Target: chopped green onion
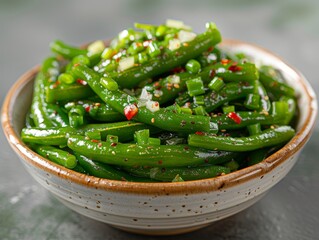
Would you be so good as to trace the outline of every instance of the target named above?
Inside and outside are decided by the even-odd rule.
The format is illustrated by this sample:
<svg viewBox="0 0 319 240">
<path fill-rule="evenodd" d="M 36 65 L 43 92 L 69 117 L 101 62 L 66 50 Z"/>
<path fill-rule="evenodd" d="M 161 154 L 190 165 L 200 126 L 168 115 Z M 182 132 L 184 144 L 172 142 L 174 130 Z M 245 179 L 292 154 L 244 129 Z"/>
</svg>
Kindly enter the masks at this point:
<svg viewBox="0 0 319 240">
<path fill-rule="evenodd" d="M 194 104 L 199 105 L 204 105 L 204 95 L 198 95 L 193 97 Z"/>
<path fill-rule="evenodd" d="M 185 67 L 188 72 L 192 74 L 196 74 L 200 72 L 201 68 L 201 64 L 196 60 L 192 59 L 190 60 L 186 63 Z"/>
<path fill-rule="evenodd" d="M 156 42 L 152 41 L 148 46 L 148 54 L 153 58 L 161 54 L 161 51 L 158 46 Z"/>
<path fill-rule="evenodd" d="M 137 58 L 139 63 L 142 64 L 148 61 L 148 55 L 144 52 L 140 53 L 138 53 Z"/>
<path fill-rule="evenodd" d="M 206 112 L 204 107 L 203 106 L 199 106 L 193 109 L 196 115 L 201 115 L 206 116 L 207 114 L 207 112 Z"/>
<path fill-rule="evenodd" d="M 63 73 L 59 75 L 58 80 L 59 82 L 67 84 L 71 84 L 75 82 L 75 81 L 74 77 L 70 74 L 66 73 Z"/>
<path fill-rule="evenodd" d="M 248 131 L 250 136 L 257 135 L 261 133 L 262 132 L 260 123 L 255 123 L 257 124 L 252 124 L 247 126 Z"/>
<path fill-rule="evenodd" d="M 148 144 L 149 140 L 149 136 L 150 134 L 149 129 L 145 129 L 137 131 L 134 134 L 134 138 L 135 142 L 139 145 L 143 145 Z"/>
<path fill-rule="evenodd" d="M 142 42 L 133 42 L 127 50 L 127 53 L 131 55 L 134 55 L 144 50 L 144 47 Z"/>
<path fill-rule="evenodd" d="M 229 106 L 224 106 L 222 109 L 224 114 L 227 114 L 231 112 L 235 112 L 235 106 L 231 105 Z"/>
<path fill-rule="evenodd" d="M 216 92 L 219 92 L 225 85 L 225 84 L 222 78 L 216 77 L 214 77 L 208 85 L 208 88 Z"/>
<path fill-rule="evenodd" d="M 187 80 L 186 83 L 188 91 L 189 96 L 194 96 L 199 95 L 205 93 L 203 82 L 201 78 L 199 76 L 198 78 L 190 79 L 192 80 Z"/>
</svg>

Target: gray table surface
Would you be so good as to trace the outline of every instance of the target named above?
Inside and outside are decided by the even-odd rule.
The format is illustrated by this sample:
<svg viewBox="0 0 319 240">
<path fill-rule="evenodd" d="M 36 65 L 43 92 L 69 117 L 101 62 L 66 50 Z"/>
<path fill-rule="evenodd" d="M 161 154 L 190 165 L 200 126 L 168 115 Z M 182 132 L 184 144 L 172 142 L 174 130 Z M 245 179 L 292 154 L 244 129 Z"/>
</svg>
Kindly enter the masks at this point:
<svg viewBox="0 0 319 240">
<path fill-rule="evenodd" d="M 42 61 L 49 53 L 48 43 L 54 39 L 61 39 L 75 45 L 97 39 L 107 39 L 136 22 L 160 24 L 168 18 L 179 19 L 192 26 L 195 31 L 203 31 L 205 22 L 210 21 L 216 22 L 225 38 L 231 38 L 251 42 L 272 50 L 302 71 L 317 92 L 319 88 L 318 74 L 319 64 L 318 58 L 319 48 L 319 0 L 290 0 L 278 1 L 274 0 L 264 1 L 260 0 L 190 1 L 153 1 L 135 0 L 101 1 L 70 0 L 66 1 L 14 0 L 16 1 L 0 0 L 0 106 L 9 88 L 23 72 Z M 313 135 L 303 151 L 298 162 L 286 178 L 277 185 L 258 203 L 244 211 L 201 230 L 181 236 L 168 237 L 164 239 L 263 239 L 279 239 L 308 240 L 319 239 L 319 127 L 318 122 Z M 130 234 L 112 228 L 105 224 L 89 219 L 70 210 L 62 205 L 42 187 L 36 183 L 26 171 L 7 143 L 1 129 L 0 141 L 0 239 L 159 239 L 157 238 Z"/>
</svg>

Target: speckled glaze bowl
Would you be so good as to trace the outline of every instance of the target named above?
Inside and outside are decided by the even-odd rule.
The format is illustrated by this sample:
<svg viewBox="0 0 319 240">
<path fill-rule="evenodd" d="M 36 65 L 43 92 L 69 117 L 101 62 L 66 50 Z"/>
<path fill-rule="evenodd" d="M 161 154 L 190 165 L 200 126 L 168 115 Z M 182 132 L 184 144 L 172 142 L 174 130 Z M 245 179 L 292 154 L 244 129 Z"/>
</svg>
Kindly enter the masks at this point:
<svg viewBox="0 0 319 240">
<path fill-rule="evenodd" d="M 98 178 L 78 173 L 60 166 L 41 157 L 28 148 L 20 139 L 20 132 L 24 124 L 25 114 L 31 103 L 33 80 L 38 68 L 33 68 L 22 76 L 9 91 L 2 108 L 2 125 L 6 136 L 11 146 L 19 157 L 29 173 L 43 186 L 68 207 L 81 214 L 124 230 L 139 233 L 155 235 L 176 234 L 188 232 L 201 228 L 209 224 L 237 213 L 247 208 L 263 197 L 268 190 L 285 177 L 294 165 L 302 149 L 311 135 L 317 114 L 317 101 L 313 90 L 302 74 L 273 54 L 259 47 L 238 41 L 227 40 L 222 43 L 222 48 L 236 52 L 242 52 L 250 56 L 258 62 L 274 66 L 281 71 L 288 83 L 296 89 L 298 96 L 298 103 L 300 110 L 300 118 L 297 125 L 297 133 L 293 139 L 281 149 L 260 163 L 233 173 L 210 179 L 172 183 L 140 183 L 116 181 Z"/>
</svg>

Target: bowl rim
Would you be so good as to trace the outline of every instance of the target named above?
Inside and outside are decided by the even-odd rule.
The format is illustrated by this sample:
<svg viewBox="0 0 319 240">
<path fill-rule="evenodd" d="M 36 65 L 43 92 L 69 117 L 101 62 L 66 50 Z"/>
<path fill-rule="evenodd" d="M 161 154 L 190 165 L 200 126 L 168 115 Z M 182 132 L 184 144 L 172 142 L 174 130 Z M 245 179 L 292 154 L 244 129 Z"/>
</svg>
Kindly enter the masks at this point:
<svg viewBox="0 0 319 240">
<path fill-rule="evenodd" d="M 40 67 L 36 66 L 22 75 L 14 84 L 10 89 L 5 98 L 2 108 L 1 118 L 3 130 L 8 141 L 13 150 L 25 161 L 34 167 L 39 168 L 48 173 L 88 188 L 126 193 L 167 195 L 174 194 L 189 194 L 202 192 L 219 191 L 226 188 L 243 183 L 252 179 L 261 178 L 297 152 L 302 149 L 310 137 L 314 128 L 317 114 L 317 102 L 315 93 L 311 86 L 306 79 L 300 72 L 273 53 L 268 50 L 254 44 L 249 43 L 237 40 L 232 40 L 226 39 L 218 46 L 237 46 L 249 47 L 254 50 L 275 58 L 281 62 L 298 76 L 298 81 L 306 94 L 309 101 L 308 112 L 304 123 L 294 137 L 282 148 L 261 162 L 257 164 L 241 169 L 232 173 L 212 178 L 181 182 L 154 183 L 132 182 L 104 179 L 79 173 L 54 163 L 42 157 L 34 152 L 25 145 L 16 133 L 12 124 L 12 114 L 11 110 L 17 95 L 23 88 L 27 84 L 33 80 Z"/>
</svg>

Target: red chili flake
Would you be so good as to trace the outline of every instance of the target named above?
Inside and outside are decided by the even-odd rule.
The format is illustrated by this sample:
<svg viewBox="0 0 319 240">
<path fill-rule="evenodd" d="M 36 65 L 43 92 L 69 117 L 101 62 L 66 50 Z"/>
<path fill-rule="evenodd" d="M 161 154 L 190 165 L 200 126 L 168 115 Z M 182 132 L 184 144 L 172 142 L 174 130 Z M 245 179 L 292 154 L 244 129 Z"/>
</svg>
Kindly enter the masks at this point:
<svg viewBox="0 0 319 240">
<path fill-rule="evenodd" d="M 233 72 L 241 71 L 243 69 L 239 66 L 235 65 L 232 65 L 227 69 Z"/>
<path fill-rule="evenodd" d="M 190 149 L 188 148 L 190 147 L 186 146 L 185 145 L 184 150 L 188 151 Z"/>
<path fill-rule="evenodd" d="M 158 163 L 159 164 L 161 165 L 163 162 L 162 160 L 159 160 Z"/>
<path fill-rule="evenodd" d="M 156 82 L 152 85 L 155 87 L 159 87 L 160 85 L 160 83 L 158 82 Z"/>
<path fill-rule="evenodd" d="M 175 74 L 178 73 L 185 72 L 185 69 L 182 67 L 177 67 L 173 69 L 172 70 L 171 72 Z"/>
<path fill-rule="evenodd" d="M 138 109 L 136 105 L 132 104 L 131 105 L 127 105 L 124 109 L 124 115 L 126 116 L 127 120 L 131 120 L 138 112 Z"/>
<path fill-rule="evenodd" d="M 76 63 L 72 66 L 76 67 L 80 65 L 79 63 Z"/>
<path fill-rule="evenodd" d="M 85 107 L 85 111 L 88 112 L 89 112 L 91 108 L 89 104 L 88 106 Z"/>
<path fill-rule="evenodd" d="M 114 143 L 111 143 L 112 148 L 113 147 L 117 146 L 117 143 L 113 142 Z"/>
<path fill-rule="evenodd" d="M 198 135 L 202 136 L 206 134 L 205 133 L 200 131 L 196 131 L 195 134 Z"/>
<path fill-rule="evenodd" d="M 93 139 L 90 141 L 94 143 L 99 143 L 99 140 Z"/>
<path fill-rule="evenodd" d="M 61 82 L 57 81 L 53 84 L 52 85 L 53 90 L 54 89 L 57 88 L 60 83 Z"/>
<path fill-rule="evenodd" d="M 229 63 L 231 61 L 228 59 L 222 59 L 221 62 L 224 66 L 225 65 Z"/>
<path fill-rule="evenodd" d="M 77 79 L 76 81 L 79 85 L 80 84 L 84 86 L 87 85 L 87 82 L 81 79 Z"/>
<path fill-rule="evenodd" d="M 214 50 L 214 46 L 210 46 L 212 47 L 209 47 L 208 52 L 212 52 Z"/>
<path fill-rule="evenodd" d="M 238 114 L 234 112 L 231 112 L 227 114 L 227 117 L 231 118 L 235 123 L 240 124 L 241 122 L 241 118 Z"/>
<path fill-rule="evenodd" d="M 102 142 L 98 143 L 98 147 L 102 147 L 102 143 L 100 143 Z"/>
<path fill-rule="evenodd" d="M 215 70 L 211 70 L 209 73 L 209 75 L 212 79 L 216 74 L 216 71 Z"/>
</svg>

